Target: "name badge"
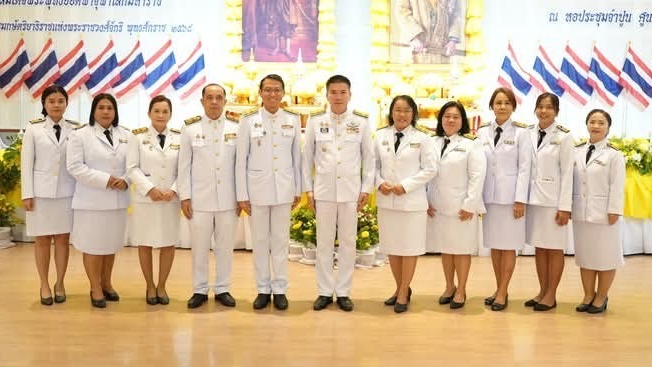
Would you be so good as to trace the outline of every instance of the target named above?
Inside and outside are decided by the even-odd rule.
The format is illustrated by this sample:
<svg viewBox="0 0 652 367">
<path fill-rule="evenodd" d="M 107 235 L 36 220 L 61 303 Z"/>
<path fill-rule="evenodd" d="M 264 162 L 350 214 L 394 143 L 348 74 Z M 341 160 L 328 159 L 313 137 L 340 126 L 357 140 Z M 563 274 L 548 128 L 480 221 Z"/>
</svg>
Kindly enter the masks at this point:
<svg viewBox="0 0 652 367">
<path fill-rule="evenodd" d="M 292 129 L 295 127 L 291 124 L 284 124 L 280 127 L 283 129 Z"/>
<path fill-rule="evenodd" d="M 410 143 L 410 148 L 420 148 L 421 144 L 422 143 Z"/>
<path fill-rule="evenodd" d="M 149 140 L 144 140 L 143 139 L 142 144 L 145 145 L 151 144 L 151 141 Z"/>
<path fill-rule="evenodd" d="M 328 134 L 329 132 L 329 127 L 320 127 L 319 132 L 322 134 Z"/>
<path fill-rule="evenodd" d="M 119 142 L 122 143 L 128 143 L 128 140 L 126 139 L 119 139 Z"/>
<path fill-rule="evenodd" d="M 178 144 L 172 144 L 168 147 L 173 150 L 178 150 L 180 149 L 180 145 Z"/>
<path fill-rule="evenodd" d="M 359 133 L 359 128 L 357 127 L 349 127 L 347 126 L 346 130 L 347 134 L 355 134 Z"/>
<path fill-rule="evenodd" d="M 466 152 L 466 149 L 459 147 L 457 147 L 453 149 L 453 151 L 464 152 Z"/>
<path fill-rule="evenodd" d="M 386 140 L 385 139 L 382 143 L 383 146 L 385 146 L 389 145 L 389 142 Z"/>
<path fill-rule="evenodd" d="M 228 141 L 229 140 L 231 140 L 236 139 L 237 135 L 236 133 L 225 133 L 224 135 L 224 139 Z"/>
<path fill-rule="evenodd" d="M 551 141 L 550 144 L 553 145 L 560 145 L 561 143 L 561 141 L 559 140 L 555 140 L 557 141 Z"/>
<path fill-rule="evenodd" d="M 515 143 L 515 141 L 513 140 L 506 140 L 505 139 L 504 144 L 510 145 L 514 145 Z"/>
<path fill-rule="evenodd" d="M 601 161 L 597 159 L 595 159 L 594 162 L 602 166 L 606 166 L 606 163 Z"/>
</svg>

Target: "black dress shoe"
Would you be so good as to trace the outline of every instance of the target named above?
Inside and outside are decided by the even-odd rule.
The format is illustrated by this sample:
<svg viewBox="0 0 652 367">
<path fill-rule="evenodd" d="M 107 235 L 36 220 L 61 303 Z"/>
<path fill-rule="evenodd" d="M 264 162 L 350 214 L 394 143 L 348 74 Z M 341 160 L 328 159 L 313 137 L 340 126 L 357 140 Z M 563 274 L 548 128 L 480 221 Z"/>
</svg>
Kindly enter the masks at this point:
<svg viewBox="0 0 652 367">
<path fill-rule="evenodd" d="M 396 304 L 397 300 L 397 296 L 395 295 L 391 297 L 384 301 L 384 304 L 387 306 L 392 306 Z M 410 287 L 408 290 L 408 303 L 410 302 L 412 291 Z"/>
<path fill-rule="evenodd" d="M 506 301 L 502 304 L 495 302 L 495 298 L 494 301 L 491 305 L 491 310 L 494 311 L 501 311 L 505 309 L 507 307 L 508 303 L 508 298 L 506 295 L 505 300 Z"/>
<path fill-rule="evenodd" d="M 449 296 L 440 296 L 438 302 L 441 305 L 450 304 L 453 298 L 456 291 L 456 289 L 454 289 L 453 293 Z"/>
<path fill-rule="evenodd" d="M 394 312 L 397 313 L 402 313 L 407 311 L 408 309 L 408 304 L 404 304 L 396 303 L 394 306 Z"/>
<path fill-rule="evenodd" d="M 187 308 L 192 309 L 197 308 L 204 304 L 208 299 L 208 296 L 205 294 L 194 293 L 187 303 Z"/>
<path fill-rule="evenodd" d="M 288 308 L 289 304 L 287 297 L 283 294 L 274 294 L 273 297 L 273 304 L 276 309 L 281 310 L 285 310 Z"/>
<path fill-rule="evenodd" d="M 259 310 L 265 308 L 270 302 L 271 298 L 271 294 L 263 294 L 259 293 L 253 303 L 253 307 L 255 310 Z"/>
<path fill-rule="evenodd" d="M 106 308 L 106 302 L 105 298 L 98 299 L 94 299 L 92 296 L 92 290 L 90 293 L 90 298 L 92 306 L 98 308 Z"/>
<path fill-rule="evenodd" d="M 315 301 L 313 305 L 313 309 L 317 311 L 322 310 L 332 303 L 333 301 L 332 297 L 320 295 Z"/>
<path fill-rule="evenodd" d="M 337 297 L 337 301 L 336 302 L 341 310 L 348 312 L 352 311 L 354 306 L 353 302 L 351 301 L 349 297 Z"/>
<path fill-rule="evenodd" d="M 158 293 L 158 289 L 157 292 L 157 300 L 158 304 L 164 305 L 168 305 L 170 301 L 170 300 L 167 294 L 166 294 L 163 296 L 159 296 Z"/>
<path fill-rule="evenodd" d="M 577 306 L 576 307 L 576 312 L 587 312 L 590 306 L 593 302 L 593 298 L 588 304 L 583 304 L 585 303 L 580 304 Z"/>
<path fill-rule="evenodd" d="M 119 301 L 120 298 L 118 293 L 114 291 L 109 291 L 103 290 L 104 298 L 105 296 L 106 301 L 110 301 L 115 302 Z"/>
<path fill-rule="evenodd" d="M 219 294 L 215 295 L 214 299 L 220 303 L 224 306 L 229 307 L 235 307 L 236 303 L 235 299 L 232 296 L 229 292 L 224 292 Z"/>
<path fill-rule="evenodd" d="M 53 304 L 53 298 L 52 296 L 43 298 L 41 294 L 40 296 L 40 303 L 43 305 L 49 306 Z"/>
<path fill-rule="evenodd" d="M 494 302 L 496 297 L 492 295 L 493 296 L 488 297 L 484 299 L 484 304 L 488 306 L 491 306 Z"/>
<path fill-rule="evenodd" d="M 531 299 L 524 302 L 524 306 L 527 307 L 534 307 L 537 303 L 538 305 L 538 301 L 535 300 L 535 299 Z"/>
<path fill-rule="evenodd" d="M 61 295 L 56 295 L 55 293 L 54 302 L 57 303 L 62 303 L 66 302 L 66 296 L 65 294 Z"/>
<path fill-rule="evenodd" d="M 454 296 L 452 296 L 450 302 L 450 309 L 459 309 L 465 306 L 466 296 L 462 302 L 457 302 L 454 300 Z"/>
<path fill-rule="evenodd" d="M 552 304 L 554 305 L 547 305 L 540 303 L 535 304 L 533 307 L 534 311 L 548 311 L 553 309 L 556 308 L 557 304 L 556 301 Z"/>
<path fill-rule="evenodd" d="M 158 304 L 158 297 L 156 296 L 152 297 L 148 297 L 148 294 L 146 290 L 146 295 L 145 300 L 146 298 L 146 303 L 150 305 L 154 305 Z"/>
<path fill-rule="evenodd" d="M 605 311 L 607 309 L 608 297 L 607 297 L 602 305 L 602 306 L 599 307 L 595 306 L 592 302 L 589 306 L 587 310 L 588 313 L 593 314 L 601 313 Z"/>
</svg>

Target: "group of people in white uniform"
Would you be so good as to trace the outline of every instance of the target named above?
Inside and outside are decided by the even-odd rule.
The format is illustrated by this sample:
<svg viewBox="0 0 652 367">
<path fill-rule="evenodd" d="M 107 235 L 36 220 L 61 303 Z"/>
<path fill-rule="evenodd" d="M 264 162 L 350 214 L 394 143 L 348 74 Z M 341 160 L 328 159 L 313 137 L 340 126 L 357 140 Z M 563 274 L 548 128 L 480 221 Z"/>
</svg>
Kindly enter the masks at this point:
<svg viewBox="0 0 652 367">
<path fill-rule="evenodd" d="M 556 307 L 556 292 L 564 266 L 563 250 L 567 247 L 569 220 L 572 212 L 575 249 L 585 294 L 576 311 L 598 313 L 606 310 L 609 289 L 623 258 L 618 232 L 623 203 L 625 165 L 623 155 L 606 140 L 612 120 L 605 110 L 592 110 L 585 119 L 590 140 L 575 147 L 570 132 L 556 121 L 560 100 L 550 92 L 538 96 L 535 111 L 539 124 L 527 125 L 510 119 L 517 105 L 513 91 L 498 87 L 488 103 L 496 118 L 472 135 L 464 107 L 454 100 L 443 105 L 435 132 L 418 125 L 418 106 L 410 95 L 395 96 L 390 105 L 387 125 L 373 133 L 366 114 L 349 108 L 351 84 L 348 78 L 335 74 L 325 83 L 329 108 L 311 116 L 305 129 L 303 150 L 300 115 L 281 106 L 286 87 L 281 77 L 273 73 L 262 78 L 258 89 L 263 105 L 241 115 L 226 111 L 226 89 L 215 83 L 203 87 L 201 101 L 205 114 L 186 119 L 181 130 L 167 128 L 172 115 L 172 102 L 164 96 L 153 97 L 148 107 L 151 125 L 129 131 L 119 125 L 118 104 L 111 94 L 98 94 L 93 100 L 87 125 L 64 118 L 68 97 L 64 89 L 54 84 L 42 93 L 43 117 L 30 121 L 24 136 L 21 158 L 23 204 L 27 212 L 27 234 L 35 236 L 35 257 L 40 280 L 40 298 L 43 305 L 66 302 L 64 280 L 69 254 L 69 241 L 82 253 L 93 307 L 102 308 L 120 298 L 110 281 L 116 252 L 124 245 L 128 219 L 130 242 L 137 246 L 146 286 L 145 299 L 149 305 L 170 303 L 166 285 L 179 239 L 180 214 L 190 221 L 193 293 L 186 306 L 195 309 L 206 302 L 211 288 L 218 303 L 233 308 L 237 302 L 230 293 L 234 235 L 237 219 L 244 213 L 250 216 L 257 295 L 252 308 L 264 309 L 271 303 L 279 311 L 289 308 L 287 259 L 291 210 L 298 206 L 303 193 L 317 220 L 317 296 L 312 309 L 321 311 L 334 301 L 344 311 L 354 310 L 350 295 L 354 270 L 357 215 L 376 189 L 381 252 L 387 253 L 396 288 L 384 303 L 398 313 L 407 312 L 412 294 L 411 283 L 419 256 L 425 253 L 427 242 L 440 249 L 446 286 L 438 302 L 453 309 L 464 307 L 471 260 L 482 234 L 484 246 L 490 248 L 497 290 L 484 301 L 495 312 L 507 308 L 508 286 L 515 267 L 516 251 L 528 243 L 534 246 L 540 292 L 524 304 L 542 312 Z M 58 278 L 51 290 L 48 275 L 52 241 Z M 214 241 L 215 280 L 209 284 L 209 252 Z M 154 279 L 152 248 L 160 248 L 158 279 Z M 337 271 L 333 270 L 332 255 L 336 234 L 339 242 Z"/>
</svg>

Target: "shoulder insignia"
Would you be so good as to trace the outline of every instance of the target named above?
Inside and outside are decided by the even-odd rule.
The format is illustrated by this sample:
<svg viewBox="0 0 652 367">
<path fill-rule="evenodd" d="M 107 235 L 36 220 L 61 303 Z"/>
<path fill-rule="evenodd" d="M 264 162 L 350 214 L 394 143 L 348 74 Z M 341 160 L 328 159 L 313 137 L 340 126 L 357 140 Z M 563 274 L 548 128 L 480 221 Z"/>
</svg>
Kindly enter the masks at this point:
<svg viewBox="0 0 652 367">
<path fill-rule="evenodd" d="M 232 122 L 238 123 L 240 119 L 241 115 L 242 114 L 234 111 L 226 111 L 225 114 L 225 118 Z"/>
<path fill-rule="evenodd" d="M 565 127 L 561 125 L 558 125 L 555 127 L 565 133 L 569 133 L 571 131 Z"/>
<path fill-rule="evenodd" d="M 580 147 L 586 145 L 586 141 L 582 142 L 581 142 L 575 145 L 575 147 Z"/>
<path fill-rule="evenodd" d="M 197 122 L 201 120 L 202 117 L 198 115 L 191 118 L 189 118 L 185 120 L 184 121 L 186 125 L 190 125 Z"/>
<path fill-rule="evenodd" d="M 324 109 L 316 111 L 310 113 L 310 117 L 314 117 L 322 115 L 326 113 L 326 110 Z"/>
<path fill-rule="evenodd" d="M 435 132 L 433 130 L 428 127 L 423 125 L 417 124 L 415 127 L 416 130 L 426 134 L 427 135 L 431 137 L 435 136 Z"/>
<path fill-rule="evenodd" d="M 45 121 L 45 118 L 38 118 L 28 121 L 32 124 L 40 123 Z"/>
<path fill-rule="evenodd" d="M 69 119 L 65 119 L 65 121 L 69 123 L 74 125 L 79 126 L 81 125 L 81 123 L 77 121 Z"/>
<path fill-rule="evenodd" d="M 140 128 L 139 128 L 132 130 L 132 133 L 135 135 L 137 135 L 148 131 L 148 128 L 146 127 L 142 127 Z"/>
<path fill-rule="evenodd" d="M 284 107 L 283 110 L 291 114 L 295 114 L 294 115 L 300 116 L 300 113 L 296 111 L 290 109 L 286 107 Z"/>
<path fill-rule="evenodd" d="M 240 115 L 240 119 L 241 118 L 247 117 L 256 113 L 259 111 L 259 107 L 255 107 L 251 109 L 244 112 Z"/>
<path fill-rule="evenodd" d="M 476 136 L 470 133 L 465 134 L 461 135 L 466 138 L 471 140 L 475 140 L 476 138 Z"/>
<path fill-rule="evenodd" d="M 377 128 L 377 131 L 380 130 L 388 128 L 390 125 L 386 124 L 382 126 Z"/>
<path fill-rule="evenodd" d="M 610 142 L 609 143 L 608 141 L 607 146 L 617 151 L 620 151 L 620 149 Z"/>
<path fill-rule="evenodd" d="M 369 114 L 362 111 L 357 110 L 353 110 L 352 112 L 353 114 L 361 117 L 368 118 L 369 116 Z"/>
<path fill-rule="evenodd" d="M 170 129 L 170 130 L 172 133 L 179 134 L 181 133 L 181 131 L 177 129 L 173 128 Z"/>
<path fill-rule="evenodd" d="M 132 131 L 130 129 L 124 126 L 120 125 L 118 125 L 119 127 L 127 131 Z"/>
<path fill-rule="evenodd" d="M 488 123 L 483 123 L 485 124 L 481 124 L 478 128 L 478 129 L 490 126 L 492 124 Z"/>
<path fill-rule="evenodd" d="M 531 125 L 525 124 L 527 123 L 518 122 L 514 121 L 513 124 L 515 126 L 521 128 L 527 128 Z"/>
<path fill-rule="evenodd" d="M 87 124 L 83 124 L 79 126 L 74 128 L 74 130 L 79 130 L 89 125 Z"/>
</svg>

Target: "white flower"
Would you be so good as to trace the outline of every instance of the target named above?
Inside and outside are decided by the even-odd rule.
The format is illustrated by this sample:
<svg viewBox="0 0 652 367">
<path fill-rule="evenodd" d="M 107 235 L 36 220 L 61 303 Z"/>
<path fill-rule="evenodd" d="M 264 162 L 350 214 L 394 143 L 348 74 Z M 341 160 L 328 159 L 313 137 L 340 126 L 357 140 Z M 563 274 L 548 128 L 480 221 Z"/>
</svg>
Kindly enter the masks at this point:
<svg viewBox="0 0 652 367">
<path fill-rule="evenodd" d="M 640 153 L 634 153 L 633 155 L 632 153 L 631 159 L 636 162 L 640 162 L 642 157 Z"/>
</svg>

